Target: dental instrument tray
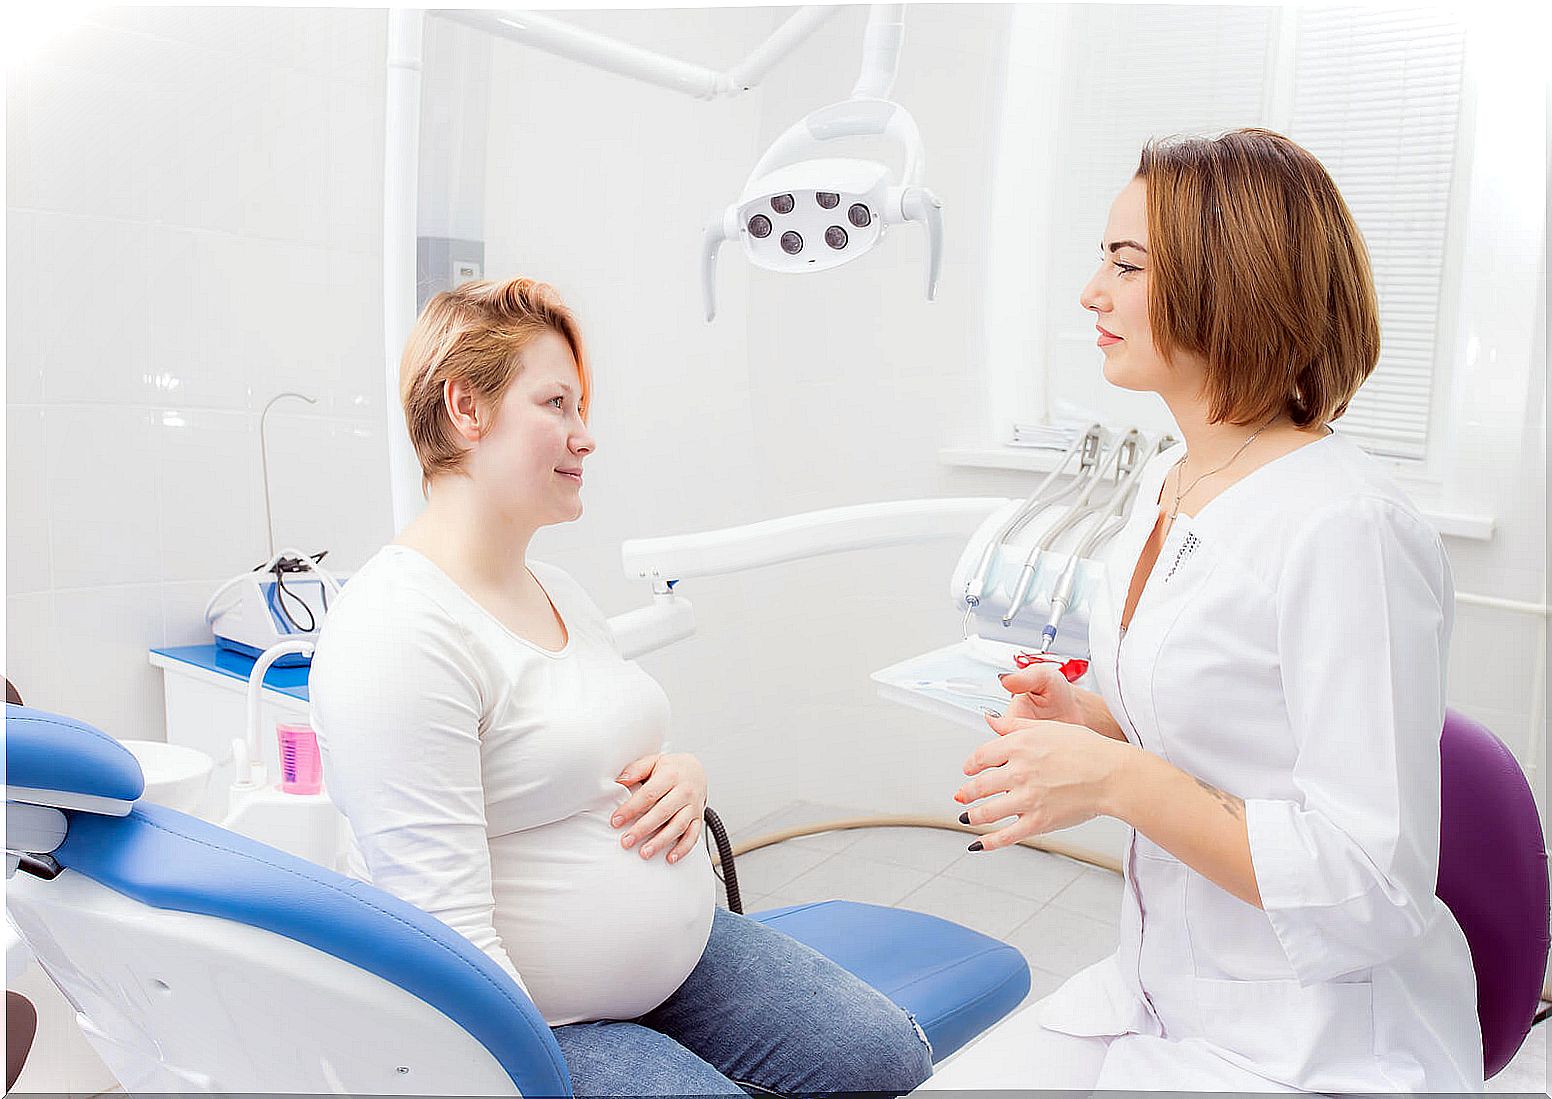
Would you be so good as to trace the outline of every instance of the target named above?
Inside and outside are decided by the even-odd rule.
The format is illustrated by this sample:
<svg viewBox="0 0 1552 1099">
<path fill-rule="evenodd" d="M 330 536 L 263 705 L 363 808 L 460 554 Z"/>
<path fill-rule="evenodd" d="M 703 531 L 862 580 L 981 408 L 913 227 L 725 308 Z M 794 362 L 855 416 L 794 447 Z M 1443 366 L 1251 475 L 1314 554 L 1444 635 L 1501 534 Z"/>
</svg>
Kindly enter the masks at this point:
<svg viewBox="0 0 1552 1099">
<path fill-rule="evenodd" d="M 871 674 L 881 698 L 948 719 L 953 723 L 985 731 L 985 710 L 1005 713 L 1012 697 L 999 684 L 998 675 L 1019 669 L 1015 658 L 1027 648 L 973 636 L 955 643 L 902 661 Z M 1071 659 L 1073 654 L 1050 654 Z"/>
</svg>

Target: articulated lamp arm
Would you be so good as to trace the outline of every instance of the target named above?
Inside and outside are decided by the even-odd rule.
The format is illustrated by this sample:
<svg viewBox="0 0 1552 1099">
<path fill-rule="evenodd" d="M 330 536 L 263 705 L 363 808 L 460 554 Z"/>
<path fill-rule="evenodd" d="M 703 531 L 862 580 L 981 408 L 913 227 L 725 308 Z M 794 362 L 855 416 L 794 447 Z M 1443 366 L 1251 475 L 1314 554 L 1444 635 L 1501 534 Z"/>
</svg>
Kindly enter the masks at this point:
<svg viewBox="0 0 1552 1099">
<path fill-rule="evenodd" d="M 716 530 L 656 538 L 627 540 L 622 546 L 622 560 L 627 576 L 653 583 L 653 603 L 608 620 L 623 654 L 628 660 L 690 635 L 695 627 L 690 603 L 672 590 L 679 581 L 693 577 L 717 575 L 847 551 L 913 543 L 929 539 L 965 539 L 989 515 L 1010 502 L 1002 498 L 976 497 L 895 501 L 834 508 Z"/>
</svg>

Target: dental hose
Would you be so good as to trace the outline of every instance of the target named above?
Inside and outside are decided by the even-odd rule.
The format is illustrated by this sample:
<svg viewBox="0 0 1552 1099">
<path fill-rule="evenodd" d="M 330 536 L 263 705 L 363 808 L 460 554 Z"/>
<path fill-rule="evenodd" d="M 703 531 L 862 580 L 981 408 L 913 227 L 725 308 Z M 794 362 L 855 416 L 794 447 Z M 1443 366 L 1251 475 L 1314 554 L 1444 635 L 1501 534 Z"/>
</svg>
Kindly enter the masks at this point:
<svg viewBox="0 0 1552 1099">
<path fill-rule="evenodd" d="M 718 815 L 708 806 L 704 811 L 704 818 L 709 838 L 714 842 L 717 854 L 717 860 L 722 872 L 719 877 L 725 888 L 729 910 L 742 915 L 743 910 L 734 861 L 734 852 L 725 828 Z"/>
</svg>

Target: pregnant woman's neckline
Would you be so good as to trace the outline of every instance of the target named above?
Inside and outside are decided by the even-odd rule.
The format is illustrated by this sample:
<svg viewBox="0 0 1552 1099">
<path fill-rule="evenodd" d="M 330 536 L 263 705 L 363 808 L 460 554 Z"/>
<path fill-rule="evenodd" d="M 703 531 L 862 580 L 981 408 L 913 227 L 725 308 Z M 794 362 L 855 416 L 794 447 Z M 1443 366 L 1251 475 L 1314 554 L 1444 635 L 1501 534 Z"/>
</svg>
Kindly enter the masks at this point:
<svg viewBox="0 0 1552 1099">
<path fill-rule="evenodd" d="M 564 644 L 558 649 L 550 649 L 522 635 L 514 630 L 465 589 L 436 562 L 418 549 L 395 541 L 384 547 L 405 552 L 422 562 L 482 616 L 488 620 L 514 641 L 549 658 L 562 658 L 570 653 L 574 633 L 560 611 L 549 591 L 533 571 L 525 566 L 526 570 L 545 597 L 565 638 Z"/>
</svg>

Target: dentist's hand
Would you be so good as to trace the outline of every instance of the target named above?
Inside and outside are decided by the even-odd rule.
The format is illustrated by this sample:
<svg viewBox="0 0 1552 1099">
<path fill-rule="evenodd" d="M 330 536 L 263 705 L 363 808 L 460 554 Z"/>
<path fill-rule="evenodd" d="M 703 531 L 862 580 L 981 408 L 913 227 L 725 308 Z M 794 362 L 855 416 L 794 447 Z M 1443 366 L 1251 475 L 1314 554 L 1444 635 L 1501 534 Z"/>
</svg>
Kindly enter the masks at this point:
<svg viewBox="0 0 1552 1099">
<path fill-rule="evenodd" d="M 1087 724 L 1076 688 L 1062 674 L 1055 663 L 1036 663 L 1026 668 L 998 676 L 1002 687 L 1014 696 L 1004 716 L 1016 719 L 1056 721 L 1079 725 Z"/>
<path fill-rule="evenodd" d="M 964 772 L 972 778 L 955 793 L 955 801 L 972 806 L 959 820 L 972 824 L 987 824 L 1013 817 L 1012 822 L 980 838 L 980 849 L 989 851 L 1014 844 L 1030 836 L 1069 827 L 1101 815 L 1112 815 L 1113 791 L 1128 754 L 1138 749 L 1106 737 L 1083 725 L 1056 721 L 1020 719 L 1011 715 L 986 720 L 999 737 L 982 745 L 965 761 Z"/>
<path fill-rule="evenodd" d="M 648 860 L 659 851 L 668 850 L 667 862 L 677 862 L 692 850 L 700 835 L 707 791 L 706 775 L 699 761 L 690 754 L 652 754 L 634 761 L 622 771 L 615 781 L 627 787 L 638 786 L 612 816 L 611 825 L 616 828 L 629 827 L 620 842 L 627 849 L 640 843 L 640 857 Z"/>
</svg>

